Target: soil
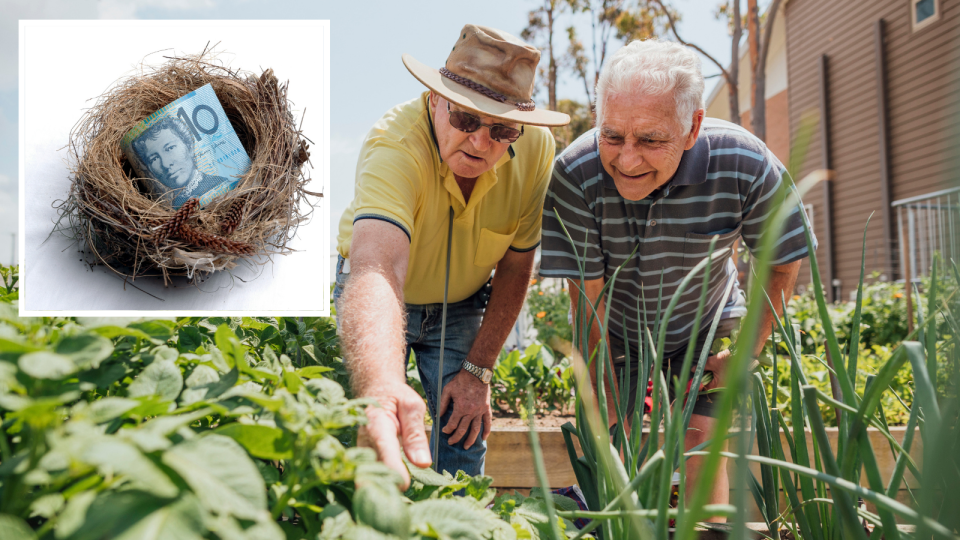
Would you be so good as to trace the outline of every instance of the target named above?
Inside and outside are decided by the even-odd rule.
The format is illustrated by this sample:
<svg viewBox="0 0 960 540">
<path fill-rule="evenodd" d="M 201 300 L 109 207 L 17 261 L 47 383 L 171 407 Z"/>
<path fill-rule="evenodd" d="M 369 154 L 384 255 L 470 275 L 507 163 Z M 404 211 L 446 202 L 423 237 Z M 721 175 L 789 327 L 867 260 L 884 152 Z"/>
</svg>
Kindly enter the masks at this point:
<svg viewBox="0 0 960 540">
<path fill-rule="evenodd" d="M 572 413 L 562 414 L 561 411 L 554 411 L 541 415 L 537 415 L 535 421 L 538 429 L 547 428 L 554 428 L 558 429 L 567 422 L 575 423 L 575 417 Z M 493 423 L 493 428 L 520 428 L 529 426 L 529 421 L 525 419 L 521 419 L 518 415 L 494 410 Z"/>
</svg>

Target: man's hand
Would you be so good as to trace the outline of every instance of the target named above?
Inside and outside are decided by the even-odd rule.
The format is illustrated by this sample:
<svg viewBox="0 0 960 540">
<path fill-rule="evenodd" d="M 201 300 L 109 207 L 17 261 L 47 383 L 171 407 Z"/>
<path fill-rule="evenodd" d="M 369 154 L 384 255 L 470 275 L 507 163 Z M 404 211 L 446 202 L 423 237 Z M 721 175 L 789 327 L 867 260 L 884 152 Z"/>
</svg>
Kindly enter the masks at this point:
<svg viewBox="0 0 960 540">
<path fill-rule="evenodd" d="M 713 378 L 711 382 L 704 386 L 703 390 L 710 390 L 724 387 L 723 379 L 724 381 L 725 372 L 731 352 L 729 349 L 720 351 L 718 354 L 707 357 L 704 367 L 704 372 L 712 372 Z"/>
<path fill-rule="evenodd" d="M 382 407 L 370 406 L 365 411 L 369 421 L 367 425 L 359 428 L 358 445 L 375 449 L 379 460 L 389 467 L 400 473 L 403 479 L 403 489 L 408 489 L 410 482 L 409 473 L 401 457 L 401 444 L 409 460 L 418 467 L 425 468 L 431 465 L 431 457 L 423 420 L 426 411 L 424 401 L 411 387 L 403 384 L 367 397 L 375 397 Z"/>
<path fill-rule="evenodd" d="M 486 440 L 491 430 L 492 422 L 492 412 L 490 404 L 491 392 L 489 386 L 467 371 L 461 370 L 450 383 L 443 387 L 437 423 L 452 402 L 453 411 L 449 420 L 441 431 L 446 434 L 454 434 L 448 439 L 451 445 L 456 444 L 465 438 L 464 449 L 469 449 L 475 442 L 482 429 L 482 439 Z"/>
</svg>

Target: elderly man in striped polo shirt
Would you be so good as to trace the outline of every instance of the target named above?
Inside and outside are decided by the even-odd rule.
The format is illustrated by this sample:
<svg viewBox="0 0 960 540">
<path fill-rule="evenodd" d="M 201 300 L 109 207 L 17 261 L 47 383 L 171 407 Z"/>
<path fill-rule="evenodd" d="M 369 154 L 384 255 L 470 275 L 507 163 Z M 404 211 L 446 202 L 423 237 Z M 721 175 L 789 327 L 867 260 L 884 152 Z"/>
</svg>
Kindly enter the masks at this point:
<svg viewBox="0 0 960 540">
<path fill-rule="evenodd" d="M 635 41 L 619 50 L 603 69 L 596 87 L 597 128 L 582 135 L 557 158 L 544 209 L 541 275 L 579 281 L 578 256 L 583 258 L 586 294 L 593 302 L 619 265 L 627 262 L 618 276 L 610 305 L 601 304 L 601 310 L 610 309 L 608 334 L 616 371 L 624 369 L 624 341 L 630 346 L 630 358 L 637 358 L 638 305 L 643 309 L 649 325 L 676 293 L 681 280 L 707 255 L 711 239 L 717 238 L 716 249 L 731 248 L 740 237 L 751 250 L 757 249 L 764 222 L 774 212 L 785 168 L 762 142 L 737 125 L 704 117 L 703 97 L 704 85 L 699 58 L 688 48 L 672 42 Z M 701 290 L 700 284 L 685 290 L 667 326 L 663 365 L 677 375 L 688 345 L 695 345 L 698 356 L 717 309 L 722 311 L 717 337 L 729 336 L 747 310 L 734 263 L 728 258 L 725 266 L 712 272 L 699 339 L 690 337 Z M 768 292 L 772 299 L 791 294 L 802 259 L 808 255 L 799 210 L 790 217 L 776 249 Z M 686 442 L 688 449 L 710 438 L 715 421 L 709 395 L 701 395 L 695 403 Z M 715 376 L 707 388 L 721 386 L 728 350 L 709 357 L 704 368 Z M 729 489 L 725 469 L 721 466 L 709 501 L 713 503 L 726 503 Z M 753 348 L 758 356 L 771 327 L 772 315 L 768 310 L 760 326 L 762 335 Z M 687 461 L 687 473 L 692 486 L 700 469 L 699 457 Z M 588 343 L 592 351 L 600 339 L 599 327 L 594 323 Z M 560 226 L 561 219 L 578 247 L 576 254 Z M 634 363 L 630 381 L 638 380 Z M 632 407 L 636 388 L 628 391 Z M 576 310 L 577 295 L 571 294 L 572 305 Z M 662 305 L 657 304 L 662 280 Z"/>
</svg>

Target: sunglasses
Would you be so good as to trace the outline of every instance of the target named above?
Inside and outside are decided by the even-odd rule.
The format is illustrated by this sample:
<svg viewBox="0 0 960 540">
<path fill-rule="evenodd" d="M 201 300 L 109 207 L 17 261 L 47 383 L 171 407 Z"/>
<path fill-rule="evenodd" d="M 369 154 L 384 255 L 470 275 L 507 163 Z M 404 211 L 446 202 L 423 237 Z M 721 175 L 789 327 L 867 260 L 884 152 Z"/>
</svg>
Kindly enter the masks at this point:
<svg viewBox="0 0 960 540">
<path fill-rule="evenodd" d="M 449 122 L 451 126 L 461 131 L 468 133 L 472 133 L 483 127 L 488 128 L 490 137 L 493 141 L 512 143 L 516 141 L 523 133 L 523 125 L 519 130 L 502 124 L 484 124 L 478 116 L 464 111 L 451 111 L 449 102 L 447 102 L 447 110 L 449 117 Z"/>
</svg>

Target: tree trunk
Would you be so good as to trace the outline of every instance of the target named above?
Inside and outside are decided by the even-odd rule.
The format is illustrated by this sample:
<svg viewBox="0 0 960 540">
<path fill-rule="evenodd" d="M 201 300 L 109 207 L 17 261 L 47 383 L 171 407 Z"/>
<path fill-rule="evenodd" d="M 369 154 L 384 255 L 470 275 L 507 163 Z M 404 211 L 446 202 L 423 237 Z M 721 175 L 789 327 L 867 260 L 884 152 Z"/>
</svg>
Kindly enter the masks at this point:
<svg viewBox="0 0 960 540">
<path fill-rule="evenodd" d="M 750 63 L 750 73 L 754 75 L 757 71 L 757 61 L 759 54 L 759 42 L 760 38 L 759 25 L 759 12 L 757 0 L 747 0 L 747 22 L 748 44 Z M 751 87 L 750 89 L 751 109 L 756 108 L 756 79 L 751 77 Z"/>
<path fill-rule="evenodd" d="M 556 4 L 556 0 L 547 0 L 545 7 L 547 19 L 548 53 L 549 57 L 548 72 L 548 110 L 557 111 L 557 66 L 553 47 L 554 27 L 554 19 Z"/>
<path fill-rule="evenodd" d="M 740 0 L 732 0 L 733 8 L 732 12 L 733 24 L 733 29 L 731 53 L 731 62 L 728 70 L 729 78 L 727 76 L 728 94 L 731 122 L 741 125 L 741 119 L 739 109 L 738 81 L 739 77 L 739 45 L 742 35 L 742 29 L 740 11 Z"/>
<path fill-rule="evenodd" d="M 753 98 L 755 102 L 751 116 L 752 131 L 760 140 L 765 142 L 766 133 L 765 110 L 765 101 L 766 65 L 773 28 L 782 0 L 773 0 L 769 8 L 764 29 L 764 34 L 760 46 L 757 64 L 753 74 L 754 86 L 754 93 Z"/>
</svg>

